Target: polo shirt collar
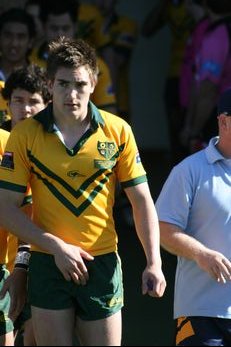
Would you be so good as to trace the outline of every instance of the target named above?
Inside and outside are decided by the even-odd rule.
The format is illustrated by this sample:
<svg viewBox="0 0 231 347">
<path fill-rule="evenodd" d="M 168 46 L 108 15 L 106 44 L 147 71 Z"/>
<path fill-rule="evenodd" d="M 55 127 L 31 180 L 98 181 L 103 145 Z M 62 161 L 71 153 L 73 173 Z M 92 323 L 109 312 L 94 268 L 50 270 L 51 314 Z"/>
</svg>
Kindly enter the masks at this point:
<svg viewBox="0 0 231 347">
<path fill-rule="evenodd" d="M 51 102 L 47 107 L 36 115 L 35 114 L 34 119 L 41 123 L 43 126 L 45 131 L 49 132 L 50 133 L 54 132 L 54 122 L 53 109 L 53 105 Z M 90 101 L 89 102 L 88 106 L 90 110 L 90 116 L 91 126 L 93 130 L 96 130 L 99 126 L 100 125 L 104 126 L 106 124 L 105 123 L 98 108 Z"/>
<path fill-rule="evenodd" d="M 219 151 L 216 146 L 219 140 L 219 137 L 217 136 L 215 137 L 214 137 L 209 141 L 209 145 L 206 147 L 205 152 L 207 159 L 210 164 L 212 164 L 218 161 L 223 160 L 227 160 Z"/>
</svg>

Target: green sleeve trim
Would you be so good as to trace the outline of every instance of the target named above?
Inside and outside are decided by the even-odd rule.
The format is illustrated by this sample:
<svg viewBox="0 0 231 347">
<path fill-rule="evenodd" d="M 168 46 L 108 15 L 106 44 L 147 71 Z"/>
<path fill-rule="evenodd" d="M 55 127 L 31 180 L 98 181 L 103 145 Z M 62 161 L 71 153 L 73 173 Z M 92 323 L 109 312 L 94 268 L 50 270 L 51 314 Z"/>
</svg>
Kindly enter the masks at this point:
<svg viewBox="0 0 231 347">
<path fill-rule="evenodd" d="M 122 188 L 126 188 L 134 186 L 142 183 L 147 182 L 147 176 L 145 175 L 138 177 L 134 179 L 124 182 L 121 182 L 121 184 Z"/>
<path fill-rule="evenodd" d="M 27 187 L 26 186 L 22 186 L 17 184 L 9 183 L 11 182 L 0 181 L 0 188 L 1 188 L 17 192 L 22 193 L 26 193 L 27 189 Z"/>
</svg>

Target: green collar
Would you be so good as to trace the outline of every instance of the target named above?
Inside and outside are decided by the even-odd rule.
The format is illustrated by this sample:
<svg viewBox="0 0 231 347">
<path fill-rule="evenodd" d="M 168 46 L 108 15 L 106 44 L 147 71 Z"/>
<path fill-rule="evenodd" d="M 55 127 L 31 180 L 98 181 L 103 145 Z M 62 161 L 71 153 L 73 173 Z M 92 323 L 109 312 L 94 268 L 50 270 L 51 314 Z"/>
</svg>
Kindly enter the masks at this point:
<svg viewBox="0 0 231 347">
<path fill-rule="evenodd" d="M 34 116 L 34 119 L 42 124 L 44 128 L 44 130 L 50 133 L 54 132 L 54 126 L 53 128 L 54 122 L 53 109 L 53 105 L 51 102 L 46 108 Z M 96 130 L 100 124 L 104 127 L 105 123 L 97 107 L 90 101 L 89 102 L 88 106 L 90 110 L 91 124 L 91 129 Z"/>
</svg>

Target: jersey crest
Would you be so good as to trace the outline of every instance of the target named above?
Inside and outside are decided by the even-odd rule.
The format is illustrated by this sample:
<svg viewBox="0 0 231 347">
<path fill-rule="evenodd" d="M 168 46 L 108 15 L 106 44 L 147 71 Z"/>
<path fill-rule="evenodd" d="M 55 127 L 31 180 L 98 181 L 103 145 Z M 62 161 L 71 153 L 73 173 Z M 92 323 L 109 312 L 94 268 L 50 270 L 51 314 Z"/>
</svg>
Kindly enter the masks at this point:
<svg viewBox="0 0 231 347">
<path fill-rule="evenodd" d="M 97 148 L 99 152 L 104 158 L 108 160 L 112 158 L 116 153 L 116 147 L 115 143 L 111 142 L 102 142 L 98 141 Z"/>
</svg>

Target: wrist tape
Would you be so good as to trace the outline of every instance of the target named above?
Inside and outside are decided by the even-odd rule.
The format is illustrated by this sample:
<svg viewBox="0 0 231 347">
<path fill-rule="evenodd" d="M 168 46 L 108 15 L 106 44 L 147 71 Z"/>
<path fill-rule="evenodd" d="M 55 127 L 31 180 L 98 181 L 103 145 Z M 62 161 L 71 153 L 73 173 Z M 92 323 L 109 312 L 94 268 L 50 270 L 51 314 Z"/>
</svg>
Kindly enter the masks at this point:
<svg viewBox="0 0 231 347">
<path fill-rule="evenodd" d="M 30 246 L 28 245 L 22 245 L 18 247 L 18 251 L 15 259 L 15 263 L 14 267 L 17 268 L 22 268 L 26 270 L 28 269 L 30 256 L 31 256 L 30 251 Z"/>
</svg>

